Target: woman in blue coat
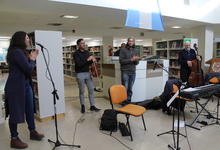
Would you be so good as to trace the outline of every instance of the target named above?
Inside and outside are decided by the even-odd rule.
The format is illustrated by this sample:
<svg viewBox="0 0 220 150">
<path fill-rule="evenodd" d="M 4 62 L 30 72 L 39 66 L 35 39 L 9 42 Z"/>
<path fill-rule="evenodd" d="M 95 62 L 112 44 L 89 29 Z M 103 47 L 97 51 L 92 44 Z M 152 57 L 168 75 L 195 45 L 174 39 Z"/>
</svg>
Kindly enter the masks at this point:
<svg viewBox="0 0 220 150">
<path fill-rule="evenodd" d="M 26 48 L 29 46 L 30 42 L 28 35 L 24 31 L 19 31 L 14 34 L 11 39 L 10 44 L 7 55 L 7 61 L 9 65 L 9 75 L 6 83 L 5 90 L 6 102 L 7 110 L 9 117 L 9 125 L 11 136 L 11 147 L 21 149 L 29 147 L 26 143 L 22 142 L 18 136 L 17 128 L 17 124 L 27 122 L 30 133 L 30 140 L 41 140 L 44 136 L 43 134 L 39 134 L 35 129 L 34 114 L 34 95 L 32 87 L 31 76 L 32 71 L 35 67 L 35 62 L 39 52 L 38 50 L 32 51 L 29 53 L 27 53 Z"/>
</svg>

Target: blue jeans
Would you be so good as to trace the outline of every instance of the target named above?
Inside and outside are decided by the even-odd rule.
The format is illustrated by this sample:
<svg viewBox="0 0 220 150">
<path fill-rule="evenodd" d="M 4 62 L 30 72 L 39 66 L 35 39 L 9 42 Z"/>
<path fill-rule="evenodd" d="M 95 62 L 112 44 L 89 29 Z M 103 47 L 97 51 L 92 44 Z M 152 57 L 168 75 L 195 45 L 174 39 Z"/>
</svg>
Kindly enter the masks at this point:
<svg viewBox="0 0 220 150">
<path fill-rule="evenodd" d="M 85 83 L 88 89 L 89 97 L 90 105 L 92 106 L 96 105 L 94 103 L 94 88 L 92 78 L 90 73 L 88 72 L 83 72 L 81 73 L 77 73 L 76 77 L 77 79 L 79 89 L 79 93 L 80 101 L 81 105 L 84 105 L 85 103 L 85 99 L 84 95 L 85 91 Z"/>
<path fill-rule="evenodd" d="M 129 103 L 131 102 L 132 94 L 133 93 L 132 90 L 135 80 L 136 74 L 135 72 L 123 72 L 122 70 L 121 75 L 121 79 L 122 85 L 124 85 L 127 91 L 127 97 L 128 97 L 126 102 Z"/>
<path fill-rule="evenodd" d="M 25 111 L 26 121 L 28 125 L 28 128 L 30 131 L 35 130 L 34 112 L 34 107 L 33 92 L 31 87 L 29 81 L 27 81 L 25 87 Z M 14 123 L 10 123 L 10 119 L 9 122 L 9 126 L 12 139 L 13 138 L 14 138 L 18 137 L 17 126 L 18 125 Z"/>
</svg>

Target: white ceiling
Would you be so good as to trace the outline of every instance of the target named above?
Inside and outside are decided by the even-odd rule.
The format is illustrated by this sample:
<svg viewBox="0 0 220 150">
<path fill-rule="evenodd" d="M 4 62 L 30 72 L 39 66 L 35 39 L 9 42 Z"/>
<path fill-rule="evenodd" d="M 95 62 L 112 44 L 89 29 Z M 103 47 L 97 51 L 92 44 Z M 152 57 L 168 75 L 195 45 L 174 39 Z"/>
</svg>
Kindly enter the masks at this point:
<svg viewBox="0 0 220 150">
<path fill-rule="evenodd" d="M 103 8 L 99 7 L 82 5 L 65 3 L 51 2 L 47 0 L 0 0 L 0 36 L 11 36 L 15 31 L 22 30 L 29 32 L 36 30 L 58 30 L 63 32 L 63 36 L 68 37 L 79 36 L 88 37 L 101 37 L 107 35 L 116 37 L 125 38 L 129 36 L 133 36 L 139 38 L 178 38 L 188 34 L 188 30 L 191 28 L 204 25 L 210 25 L 206 23 L 168 17 L 163 17 L 164 21 L 165 28 L 165 32 L 152 31 L 141 29 L 128 28 L 124 27 L 125 18 L 126 18 L 126 11 L 122 10 L 107 8 Z M 80 17 L 74 20 L 61 18 L 60 15 L 76 15 Z M 64 24 L 58 27 L 46 25 L 49 23 L 61 23 Z M 181 29 L 171 29 L 170 27 L 175 25 L 182 26 L 184 27 Z M 123 28 L 119 30 L 111 29 L 111 27 L 123 27 Z M 140 32 L 144 32 L 145 36 L 143 37 L 140 36 Z M 72 33 L 72 29 L 76 29 L 76 33 Z M 218 30 L 218 25 L 216 25 L 216 30 Z"/>
</svg>

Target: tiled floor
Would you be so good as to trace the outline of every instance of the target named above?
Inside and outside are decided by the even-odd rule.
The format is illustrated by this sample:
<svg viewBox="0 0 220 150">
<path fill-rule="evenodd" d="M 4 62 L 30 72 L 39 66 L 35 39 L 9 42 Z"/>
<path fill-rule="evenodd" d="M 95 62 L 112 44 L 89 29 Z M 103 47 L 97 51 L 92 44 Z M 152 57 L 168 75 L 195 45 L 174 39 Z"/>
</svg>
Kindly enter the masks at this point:
<svg viewBox="0 0 220 150">
<path fill-rule="evenodd" d="M 74 132 L 77 122 L 77 129 L 75 135 L 75 144 L 81 144 L 81 150 L 126 150 L 126 148 L 115 139 L 100 132 L 99 127 L 100 118 L 104 109 L 111 108 L 108 100 L 101 98 L 102 94 L 100 93 L 96 93 L 96 103 L 98 107 L 102 108 L 102 111 L 98 113 L 94 113 L 87 110 L 86 115 L 82 115 L 79 111 L 80 107 L 78 97 L 77 99 L 78 91 L 76 84 L 66 79 L 65 82 L 66 109 L 66 117 L 58 119 L 59 123 L 58 123 L 60 135 L 65 142 L 69 144 L 73 142 Z M 172 143 L 172 136 L 168 134 L 157 138 L 157 134 L 168 130 L 171 128 L 172 117 L 164 114 L 159 110 L 150 110 L 144 114 L 144 115 L 147 126 L 147 131 L 144 133 L 142 122 L 140 118 L 131 118 L 131 124 L 134 140 L 132 143 L 129 137 L 122 137 L 119 131 L 112 134 L 122 142 L 134 150 L 164 150 L 168 149 L 167 145 Z M 198 131 L 187 127 L 189 141 L 192 147 L 192 150 L 220 150 L 220 126 L 215 125 L 213 126 L 205 127 Z M 19 125 L 19 130 L 21 139 L 29 144 L 28 150 L 48 150 L 52 149 L 52 145 L 47 142 L 47 138 L 54 139 L 55 132 L 53 120 L 42 123 L 37 122 L 37 129 L 46 135 L 45 139 L 41 142 L 30 141 L 28 138 L 28 133 L 26 124 Z M 6 122 L 0 126 L 0 150 L 9 150 L 9 130 Z M 193 103 L 189 103 L 186 107 L 186 115 L 187 121 L 191 121 L 195 114 L 189 112 L 194 108 L 190 107 L 195 105 Z M 181 137 L 180 142 L 181 149 L 188 150 L 188 145 L 185 138 Z M 209 103 L 209 109 L 213 111 L 216 104 L 216 101 Z M 1 76 L 0 85 L 0 93 L 4 83 L 4 77 Z M 125 121 L 125 117 L 121 115 L 117 119 L 122 122 Z M 59 150 L 69 150 L 74 148 L 64 147 L 60 147 Z M 208 120 L 204 117 L 199 119 L 211 122 L 213 120 Z M 185 134 L 183 127 L 180 131 Z M 88 100 L 87 102 L 87 109 L 89 108 Z M 197 128 L 201 126 L 196 123 Z"/>
</svg>

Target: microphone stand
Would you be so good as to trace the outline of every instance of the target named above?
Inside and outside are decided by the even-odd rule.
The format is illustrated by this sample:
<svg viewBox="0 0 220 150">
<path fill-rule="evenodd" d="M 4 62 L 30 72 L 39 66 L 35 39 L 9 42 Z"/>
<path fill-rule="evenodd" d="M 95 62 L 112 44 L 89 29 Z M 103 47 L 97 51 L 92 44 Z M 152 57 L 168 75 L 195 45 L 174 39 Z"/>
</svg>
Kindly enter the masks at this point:
<svg viewBox="0 0 220 150">
<path fill-rule="evenodd" d="M 46 60 L 45 54 L 43 49 L 47 49 L 41 45 L 37 44 L 38 45 L 41 47 L 41 51 L 43 55 L 44 60 L 46 65 L 46 69 L 48 70 L 50 80 L 53 87 L 52 95 L 53 95 L 54 111 L 55 128 L 56 132 L 56 141 L 51 141 L 53 140 L 48 139 L 48 142 L 55 144 L 54 145 L 53 149 L 51 150 L 53 150 L 60 146 L 64 146 L 75 147 L 79 148 L 81 147 L 80 145 L 76 145 L 62 144 L 59 140 L 59 134 L 58 129 L 57 116 L 56 101 L 57 100 L 59 100 L 59 98 L 56 87 L 55 88 L 55 84 L 54 82 L 50 71 L 49 66 Z"/>
</svg>

